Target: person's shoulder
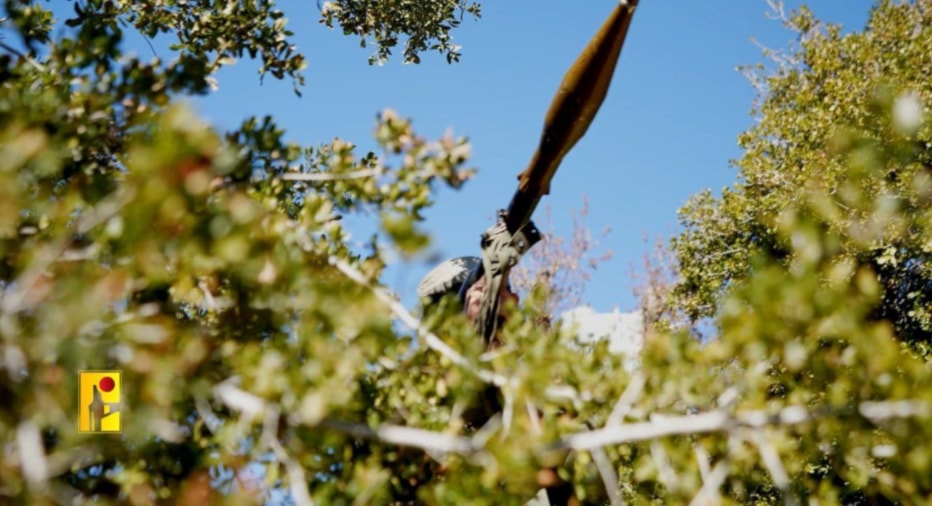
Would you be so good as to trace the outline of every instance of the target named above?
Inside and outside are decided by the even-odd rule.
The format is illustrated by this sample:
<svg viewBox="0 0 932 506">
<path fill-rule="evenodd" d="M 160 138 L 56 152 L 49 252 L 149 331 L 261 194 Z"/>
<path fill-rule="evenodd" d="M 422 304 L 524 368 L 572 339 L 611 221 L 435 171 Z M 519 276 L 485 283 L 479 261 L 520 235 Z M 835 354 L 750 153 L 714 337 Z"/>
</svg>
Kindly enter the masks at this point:
<svg viewBox="0 0 932 506">
<path fill-rule="evenodd" d="M 447 260 L 434 268 L 422 279 L 417 288 L 417 293 L 420 298 L 436 299 L 450 292 L 458 291 L 471 272 L 481 265 L 481 258 L 473 256 L 464 256 Z"/>
</svg>

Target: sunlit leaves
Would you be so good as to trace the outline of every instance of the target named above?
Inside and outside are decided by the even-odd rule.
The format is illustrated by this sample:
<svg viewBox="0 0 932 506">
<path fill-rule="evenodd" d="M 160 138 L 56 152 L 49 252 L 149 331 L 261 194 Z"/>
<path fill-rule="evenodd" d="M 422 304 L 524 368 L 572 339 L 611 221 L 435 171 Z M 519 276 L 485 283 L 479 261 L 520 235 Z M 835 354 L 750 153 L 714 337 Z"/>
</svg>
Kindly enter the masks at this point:
<svg viewBox="0 0 932 506">
<path fill-rule="evenodd" d="M 735 390 L 738 409 L 793 404 L 843 413 L 861 400 L 908 398 L 929 399 L 928 343 L 931 330 L 926 311 L 932 298 L 927 243 L 929 207 L 917 193 L 929 176 L 930 148 L 928 105 L 932 94 L 924 68 L 929 65 L 930 31 L 927 2 L 884 2 L 873 11 L 868 30 L 842 35 L 837 27 L 821 25 L 806 8 L 788 19 L 788 26 L 800 34 L 797 52 L 776 58 L 776 69 L 756 82 L 766 82 L 757 110 L 761 122 L 738 138 L 745 155 L 736 162 L 741 180 L 716 198 L 709 193 L 698 194 L 680 212 L 685 231 L 673 241 L 683 279 L 675 291 L 678 305 L 694 317 L 715 316 L 718 335 L 697 358 L 708 361 Z M 855 504 L 880 500 L 923 502 L 929 499 L 928 460 L 904 457 L 915 448 L 927 455 L 928 428 L 918 423 L 871 424 L 853 416 L 771 434 L 798 498 Z M 729 480 L 730 494 L 741 503 L 762 498 L 769 504 L 780 496 L 768 474 Z"/>
<path fill-rule="evenodd" d="M 403 57 L 404 63 L 420 63 L 420 53 L 427 51 L 438 51 L 450 63 L 460 61 L 460 47 L 452 42 L 451 31 L 460 25 L 465 14 L 478 19 L 481 14 L 480 2 L 461 0 L 425 0 L 414 2 L 393 0 L 389 1 L 366 0 L 356 1 L 337 0 L 322 2 L 322 22 L 331 28 L 336 23 L 342 27 L 344 34 L 358 36 L 362 47 L 375 43 L 377 50 L 369 59 L 370 64 L 382 64 L 389 58 L 400 39 L 399 34 L 405 34 Z"/>
<path fill-rule="evenodd" d="M 928 303 L 930 278 L 922 230 L 908 223 L 923 211 L 913 198 L 912 182 L 927 172 L 931 159 L 928 113 L 932 95 L 927 77 L 932 39 L 926 2 L 881 2 L 871 17 L 868 30 L 841 35 L 838 27 L 821 25 L 805 8 L 788 20 L 788 25 L 800 34 L 800 45 L 790 58 L 777 59 L 777 69 L 760 77 L 768 83 L 757 110 L 761 122 L 738 138 L 745 154 L 735 162 L 740 171 L 739 182 L 716 199 L 706 194 L 694 198 L 680 211 L 685 230 L 674 242 L 684 280 L 676 291 L 680 305 L 696 318 L 713 314 L 729 288 L 749 274 L 749 260 L 758 252 L 785 255 L 787 246 L 776 232 L 775 220 L 785 208 L 813 198 L 824 203 L 830 201 L 840 219 L 830 219 L 830 228 L 843 227 L 842 245 L 851 257 L 875 257 L 886 286 L 882 313 L 894 322 L 902 339 L 914 342 L 926 341 L 932 330 L 927 320 L 908 315 Z M 897 265 L 892 264 L 891 247 L 896 248 Z M 901 211 L 906 213 L 906 220 L 896 218 Z M 819 203 L 820 213 L 828 209 Z"/>
</svg>

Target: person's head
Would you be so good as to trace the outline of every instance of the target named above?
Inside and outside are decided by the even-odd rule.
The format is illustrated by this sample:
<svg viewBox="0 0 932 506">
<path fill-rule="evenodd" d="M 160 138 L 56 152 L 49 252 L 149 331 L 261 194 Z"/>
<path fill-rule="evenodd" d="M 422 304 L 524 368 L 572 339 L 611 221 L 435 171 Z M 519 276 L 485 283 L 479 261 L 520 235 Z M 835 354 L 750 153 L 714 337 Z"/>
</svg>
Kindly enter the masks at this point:
<svg viewBox="0 0 932 506">
<path fill-rule="evenodd" d="M 482 273 L 482 266 L 480 257 L 459 257 L 447 261 L 437 266 L 423 278 L 418 287 L 418 294 L 426 306 L 434 305 L 443 297 L 450 294 L 458 294 L 465 313 L 470 320 L 475 323 L 478 318 L 481 306 L 482 294 L 485 288 L 486 278 Z M 499 314 L 500 318 L 504 318 L 504 310 L 509 301 L 518 302 L 518 296 L 511 291 L 510 283 L 506 279 L 501 288 Z"/>
<path fill-rule="evenodd" d="M 464 304 L 464 311 L 471 322 L 477 323 L 480 314 L 482 299 L 482 295 L 486 286 L 486 277 L 482 276 L 474 283 L 466 289 Z M 500 302 L 499 305 L 499 319 L 505 319 L 505 309 L 511 301 L 517 306 L 519 300 L 518 296 L 511 289 L 510 282 L 506 280 L 502 284 L 499 291 Z"/>
</svg>

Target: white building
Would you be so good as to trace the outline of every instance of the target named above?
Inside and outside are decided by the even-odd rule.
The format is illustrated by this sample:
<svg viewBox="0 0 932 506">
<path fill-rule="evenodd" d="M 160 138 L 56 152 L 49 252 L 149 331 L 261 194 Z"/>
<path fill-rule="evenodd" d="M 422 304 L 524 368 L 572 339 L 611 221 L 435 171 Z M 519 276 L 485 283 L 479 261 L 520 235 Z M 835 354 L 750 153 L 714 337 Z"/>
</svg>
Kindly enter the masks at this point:
<svg viewBox="0 0 932 506">
<path fill-rule="evenodd" d="M 626 367 L 630 370 L 638 365 L 638 357 L 643 347 L 644 337 L 644 328 L 643 317 L 641 311 L 622 312 L 617 309 L 610 312 L 602 313 L 597 312 L 588 306 L 580 306 L 561 313 L 559 318 L 563 323 L 564 328 L 575 334 L 579 343 L 584 345 L 594 343 L 598 340 L 605 339 L 609 340 L 609 350 L 613 353 L 621 354 L 626 356 Z"/>
</svg>

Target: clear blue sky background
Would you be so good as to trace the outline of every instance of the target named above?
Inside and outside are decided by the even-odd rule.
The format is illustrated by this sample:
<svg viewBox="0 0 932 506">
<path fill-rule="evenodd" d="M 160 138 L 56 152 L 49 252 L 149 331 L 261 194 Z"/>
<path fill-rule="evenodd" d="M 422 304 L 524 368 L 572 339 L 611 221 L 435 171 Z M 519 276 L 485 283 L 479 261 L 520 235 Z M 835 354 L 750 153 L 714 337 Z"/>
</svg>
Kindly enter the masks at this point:
<svg viewBox="0 0 932 506">
<path fill-rule="evenodd" d="M 527 0 L 485 0 L 480 21 L 467 20 L 453 36 L 463 46 L 461 63 L 449 65 L 438 54 L 425 55 L 420 65 L 403 65 L 398 57 L 381 67 L 367 65 L 371 49 L 360 49 L 358 40 L 318 24 L 319 12 L 314 1 L 282 1 L 297 43 L 309 61 L 303 98 L 291 93 L 291 83 L 268 78 L 260 85 L 253 62 L 243 61 L 219 74 L 220 90 L 195 104 L 199 111 L 218 127 L 232 128 L 249 115 L 272 115 L 287 129 L 289 138 L 312 146 L 338 137 L 357 143 L 362 153 L 375 147 L 370 137 L 376 113 L 387 107 L 414 119 L 415 130 L 429 138 L 439 138 L 448 128 L 471 139 L 478 176 L 459 191 L 442 191 L 424 226 L 434 235 L 433 251 L 445 257 L 478 253 L 478 235 L 489 226 L 496 209 L 507 204 L 515 188 L 515 175 L 525 167 L 538 141 L 544 114 L 563 74 L 614 6 L 614 0 L 535 1 Z M 610 92 L 589 132 L 562 164 L 548 199 L 558 235 L 571 232 L 569 215 L 589 195 L 591 229 L 612 228 L 602 247 L 614 251 L 614 259 L 602 265 L 588 286 L 584 299 L 598 310 L 633 308 L 631 269 L 645 253 L 644 234 L 669 236 L 677 231 L 677 209 L 692 195 L 708 187 L 717 193 L 737 178 L 728 161 L 740 156 L 735 137 L 753 123 L 749 113 L 755 92 L 735 67 L 765 61 L 751 37 L 772 48 L 786 47 L 794 35 L 764 15 L 769 11 L 765 0 L 642 0 L 634 19 Z M 843 24 L 846 30 L 863 28 L 872 4 L 871 0 L 813 0 L 807 4 L 821 20 Z M 411 305 L 416 284 L 431 266 L 422 260 L 389 269 L 384 280 Z M 354 222 L 359 240 L 367 238 L 369 227 Z M 803 2 L 789 1 L 787 11 Z"/>
</svg>

